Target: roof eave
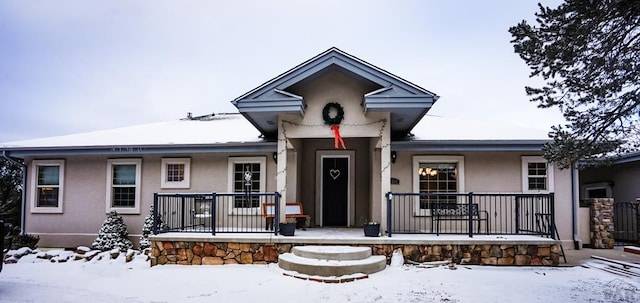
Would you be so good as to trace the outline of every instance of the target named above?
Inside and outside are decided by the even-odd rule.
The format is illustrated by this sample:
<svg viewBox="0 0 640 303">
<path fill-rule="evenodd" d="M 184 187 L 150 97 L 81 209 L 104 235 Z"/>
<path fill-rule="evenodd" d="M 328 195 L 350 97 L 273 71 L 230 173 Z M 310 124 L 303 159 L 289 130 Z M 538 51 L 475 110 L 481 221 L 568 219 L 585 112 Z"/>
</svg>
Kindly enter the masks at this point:
<svg viewBox="0 0 640 303">
<path fill-rule="evenodd" d="M 23 159 L 26 157 L 57 157 L 87 155 L 130 156 L 140 155 L 163 154 L 167 155 L 174 154 L 222 153 L 248 153 L 275 152 L 277 147 L 277 143 L 269 141 L 259 141 L 255 142 L 238 142 L 207 144 L 183 144 L 177 145 L 173 144 L 163 145 L 121 145 L 99 146 L 75 146 L 53 147 L 14 147 L 2 148 L 2 151 L 11 157 Z"/>
<path fill-rule="evenodd" d="M 392 141 L 391 146 L 393 150 L 400 151 L 435 151 L 439 152 L 462 151 L 507 151 L 530 152 L 541 152 L 543 144 L 550 142 L 550 140 L 410 140 L 406 141 Z"/>
</svg>

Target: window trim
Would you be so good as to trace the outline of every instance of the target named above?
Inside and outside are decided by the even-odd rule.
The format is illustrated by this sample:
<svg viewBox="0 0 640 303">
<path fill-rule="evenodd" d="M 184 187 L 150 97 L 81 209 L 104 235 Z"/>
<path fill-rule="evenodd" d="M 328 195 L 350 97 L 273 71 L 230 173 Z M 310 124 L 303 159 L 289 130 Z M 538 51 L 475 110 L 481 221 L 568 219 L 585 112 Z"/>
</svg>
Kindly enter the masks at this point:
<svg viewBox="0 0 640 303">
<path fill-rule="evenodd" d="M 541 156 L 522 156 L 521 162 L 522 188 L 523 193 L 549 193 L 554 192 L 554 168 L 553 164 L 549 162 Z M 528 164 L 531 163 L 542 163 L 542 162 L 546 163 L 547 167 L 546 178 L 546 190 L 530 190 L 528 186 L 529 177 L 528 172 Z"/>
<path fill-rule="evenodd" d="M 126 159 L 108 159 L 107 162 L 106 196 L 106 212 L 115 211 L 121 214 L 140 214 L 141 178 L 141 173 L 142 159 L 136 158 L 130 158 Z M 113 207 L 112 204 L 113 168 L 114 165 L 136 165 L 136 181 L 135 187 L 136 191 L 135 196 L 134 207 Z"/>
<path fill-rule="evenodd" d="M 161 188 L 166 189 L 190 189 L 190 168 L 191 158 L 161 158 Z M 168 171 L 167 166 L 170 164 L 180 164 L 184 165 L 184 179 L 181 181 L 167 181 Z"/>
<path fill-rule="evenodd" d="M 413 193 L 420 193 L 420 188 L 418 172 L 420 163 L 456 163 L 458 171 L 457 193 L 463 193 L 465 190 L 465 175 L 464 156 L 456 155 L 421 155 L 417 156 L 413 156 L 413 161 L 411 173 L 413 177 Z M 420 199 L 418 195 L 414 201 L 414 216 L 431 216 L 431 209 L 420 209 Z"/>
<path fill-rule="evenodd" d="M 64 191 L 65 162 L 66 160 L 33 160 L 31 164 L 32 164 L 32 171 L 30 191 L 31 197 L 30 196 L 31 204 L 31 213 L 63 213 Z M 37 199 L 38 177 L 38 167 L 43 166 L 59 166 L 58 203 L 58 207 L 43 207 L 37 206 Z"/>
<path fill-rule="evenodd" d="M 266 156 L 255 156 L 253 157 L 228 157 L 228 179 L 227 188 L 229 193 L 235 193 L 234 188 L 234 168 L 235 164 L 240 163 L 260 163 L 260 187 L 258 192 L 263 193 L 266 191 Z M 246 208 L 239 208 L 235 207 L 235 203 L 229 208 L 230 214 L 239 215 L 261 215 L 262 210 L 261 206 L 264 202 L 264 196 L 260 200 L 258 207 Z"/>
<path fill-rule="evenodd" d="M 591 199 L 591 197 L 588 197 L 588 192 L 591 190 L 604 189 L 606 193 L 607 198 L 611 198 L 613 197 L 612 192 L 612 188 L 610 184 L 610 180 L 609 182 L 603 182 L 591 183 L 585 184 L 581 186 L 581 199 Z"/>
</svg>

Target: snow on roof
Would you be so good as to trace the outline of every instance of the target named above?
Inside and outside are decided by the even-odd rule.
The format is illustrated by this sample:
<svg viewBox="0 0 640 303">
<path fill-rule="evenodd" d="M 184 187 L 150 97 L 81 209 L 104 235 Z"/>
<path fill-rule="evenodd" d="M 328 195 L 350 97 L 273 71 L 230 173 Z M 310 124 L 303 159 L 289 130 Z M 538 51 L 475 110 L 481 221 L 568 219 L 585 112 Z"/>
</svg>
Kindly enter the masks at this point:
<svg viewBox="0 0 640 303">
<path fill-rule="evenodd" d="M 173 145 L 217 144 L 230 143 L 261 142 L 259 131 L 247 120 L 241 114 L 234 113 L 230 114 L 218 114 L 191 119 L 177 120 L 69 135 L 19 141 L 0 143 L 0 148 L 42 148 L 75 147 L 132 146 L 151 145 L 156 146 Z M 456 119 L 427 115 L 413 128 L 414 140 L 548 140 L 547 130 L 533 129 L 499 124 L 492 121 L 479 121 Z"/>
<path fill-rule="evenodd" d="M 492 120 L 484 121 L 451 118 L 447 118 L 439 116 L 426 115 L 414 128 L 412 132 L 414 136 L 413 140 L 549 140 L 548 134 L 549 130 L 545 129 L 526 128 L 517 126 L 502 124 Z"/>
<path fill-rule="evenodd" d="M 217 114 L 209 116 L 205 119 L 187 119 L 147 124 L 90 132 L 68 135 L 28 140 L 0 143 L 0 148 L 22 148 L 37 147 L 41 148 L 52 147 L 84 147 L 146 145 L 178 145 L 253 142 L 260 142 L 260 134 L 258 130 L 239 114 Z"/>
</svg>

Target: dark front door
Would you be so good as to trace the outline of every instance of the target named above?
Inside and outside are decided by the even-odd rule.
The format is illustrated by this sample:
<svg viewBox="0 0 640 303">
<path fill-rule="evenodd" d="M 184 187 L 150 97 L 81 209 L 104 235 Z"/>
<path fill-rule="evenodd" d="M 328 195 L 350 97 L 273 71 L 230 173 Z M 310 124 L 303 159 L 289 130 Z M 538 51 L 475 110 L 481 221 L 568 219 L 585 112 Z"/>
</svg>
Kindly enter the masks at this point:
<svg viewBox="0 0 640 303">
<path fill-rule="evenodd" d="M 324 157 L 322 160 L 322 217 L 324 226 L 347 226 L 348 222 L 348 203 L 349 167 L 349 159 L 345 157 Z"/>
</svg>

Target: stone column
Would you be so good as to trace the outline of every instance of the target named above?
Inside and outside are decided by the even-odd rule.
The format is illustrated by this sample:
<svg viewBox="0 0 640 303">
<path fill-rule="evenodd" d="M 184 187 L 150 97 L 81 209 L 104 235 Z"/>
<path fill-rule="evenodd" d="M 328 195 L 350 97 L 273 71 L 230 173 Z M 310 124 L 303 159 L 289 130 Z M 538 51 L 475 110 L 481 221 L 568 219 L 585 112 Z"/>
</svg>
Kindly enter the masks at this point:
<svg viewBox="0 0 640 303">
<path fill-rule="evenodd" d="M 590 200 L 590 243 L 592 248 L 599 249 L 610 249 L 614 248 L 615 241 L 613 237 L 614 227 L 614 211 L 613 206 L 614 200 L 611 198 L 595 198 Z"/>
</svg>

